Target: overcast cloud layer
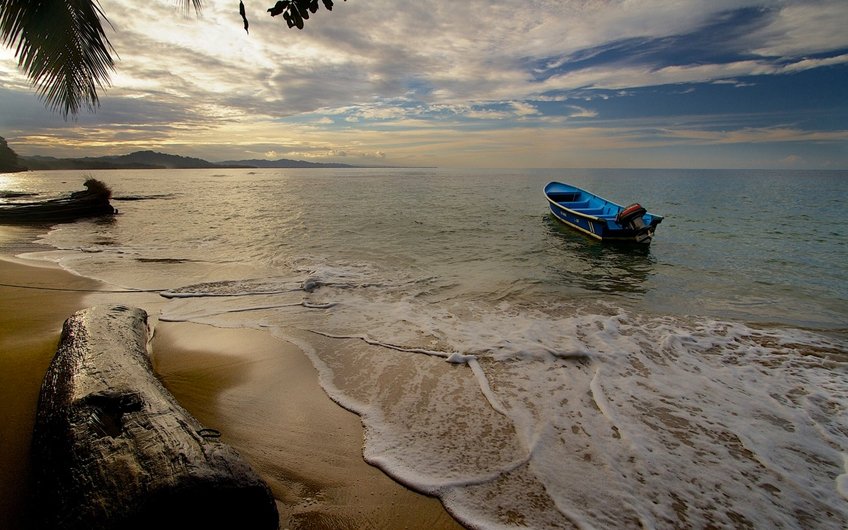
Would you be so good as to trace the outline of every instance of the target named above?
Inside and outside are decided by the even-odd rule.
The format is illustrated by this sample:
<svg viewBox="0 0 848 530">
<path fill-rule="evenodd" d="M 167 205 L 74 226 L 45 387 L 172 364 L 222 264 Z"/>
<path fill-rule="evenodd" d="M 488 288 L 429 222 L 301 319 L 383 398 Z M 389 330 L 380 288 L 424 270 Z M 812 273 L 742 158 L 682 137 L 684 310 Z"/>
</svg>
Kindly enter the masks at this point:
<svg viewBox="0 0 848 530">
<path fill-rule="evenodd" d="M 848 1 L 750 2 L 739 0 L 531 1 L 399 2 L 360 0 L 337 1 L 332 13 L 321 8 L 300 32 L 265 12 L 272 2 L 246 1 L 251 34 L 243 31 L 236 0 L 206 0 L 202 16 L 184 15 L 171 0 L 102 0 L 101 5 L 115 30 L 108 33 L 119 57 L 111 86 L 103 92 L 99 110 L 68 123 L 44 108 L 16 66 L 11 50 L 0 49 L 0 132 L 21 155 L 93 156 L 149 149 L 210 159 L 287 158 L 374 164 L 500 167 L 755 167 L 848 168 Z"/>
</svg>

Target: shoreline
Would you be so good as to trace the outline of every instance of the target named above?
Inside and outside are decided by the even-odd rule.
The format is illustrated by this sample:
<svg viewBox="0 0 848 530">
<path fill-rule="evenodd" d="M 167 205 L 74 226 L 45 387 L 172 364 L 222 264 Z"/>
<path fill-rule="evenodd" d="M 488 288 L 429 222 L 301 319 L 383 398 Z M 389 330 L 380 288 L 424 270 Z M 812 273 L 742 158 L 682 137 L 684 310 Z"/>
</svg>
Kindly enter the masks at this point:
<svg viewBox="0 0 848 530">
<path fill-rule="evenodd" d="M 446 511 L 439 500 L 412 491 L 365 462 L 362 455 L 363 429 L 359 417 L 334 403 L 319 386 L 317 372 L 302 350 L 261 330 L 216 328 L 202 324 L 156 322 L 160 301 L 147 295 L 143 304 L 139 294 L 96 293 L 107 286 L 98 281 L 74 275 L 56 266 L 4 256 L 0 257 L 0 406 L 0 440 L 4 449 L 0 457 L 0 528 L 26 528 L 28 501 L 37 509 L 37 499 L 29 499 L 28 478 L 31 435 L 42 377 L 55 352 L 64 320 L 77 310 L 108 301 L 136 305 L 148 311 L 155 326 L 151 357 L 158 376 L 183 406 L 202 423 L 222 432 L 222 439 L 243 455 L 272 489 L 280 512 L 280 528 L 360 528 L 367 527 L 463 529 Z"/>
<path fill-rule="evenodd" d="M 402 528 L 463 529 L 446 511 L 439 500 L 419 494 L 394 481 L 377 468 L 366 463 L 362 456 L 363 430 L 359 417 L 333 402 L 319 385 L 317 371 L 299 348 L 264 331 L 251 329 L 222 329 L 200 324 L 159 322 L 153 340 L 153 362 L 156 373 L 181 404 L 206 426 L 221 431 L 223 440 L 238 450 L 270 486 L 277 500 L 281 528 Z"/>
</svg>

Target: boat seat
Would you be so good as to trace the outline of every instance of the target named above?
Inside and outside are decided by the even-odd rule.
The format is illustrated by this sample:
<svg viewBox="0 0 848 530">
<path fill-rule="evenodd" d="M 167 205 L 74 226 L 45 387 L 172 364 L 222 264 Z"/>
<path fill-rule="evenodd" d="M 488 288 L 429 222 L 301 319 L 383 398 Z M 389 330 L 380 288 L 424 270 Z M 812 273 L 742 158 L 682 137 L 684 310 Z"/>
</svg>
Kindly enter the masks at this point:
<svg viewBox="0 0 848 530">
<path fill-rule="evenodd" d="M 588 206 L 588 201 L 573 202 L 563 201 L 558 201 L 558 203 L 566 207 L 571 209 L 575 209 L 584 208 Z"/>
<path fill-rule="evenodd" d="M 604 212 L 603 208 L 571 208 L 574 209 L 574 210 L 587 215 L 591 215 L 596 216 L 601 214 Z"/>
<path fill-rule="evenodd" d="M 551 192 L 549 195 L 550 198 L 556 202 L 562 203 L 565 202 L 574 202 L 578 200 L 580 196 L 580 192 Z"/>
</svg>

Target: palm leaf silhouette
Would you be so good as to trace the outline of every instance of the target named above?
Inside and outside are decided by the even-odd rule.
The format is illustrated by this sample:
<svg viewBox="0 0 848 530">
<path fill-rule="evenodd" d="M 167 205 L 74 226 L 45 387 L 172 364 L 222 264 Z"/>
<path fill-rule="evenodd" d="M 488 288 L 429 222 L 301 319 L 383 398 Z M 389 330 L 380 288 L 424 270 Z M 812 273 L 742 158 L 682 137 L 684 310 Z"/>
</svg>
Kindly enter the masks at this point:
<svg viewBox="0 0 848 530">
<path fill-rule="evenodd" d="M 47 107 L 62 114 L 65 119 L 77 115 L 84 107 L 94 111 L 99 105 L 98 90 L 106 87 L 114 67 L 112 55 L 115 51 L 105 34 L 102 21 L 109 24 L 96 0 L 0 0 L 0 42 L 14 50 L 20 67 L 29 78 Z M 183 0 L 186 10 L 191 6 L 199 13 L 203 0 Z"/>
<path fill-rule="evenodd" d="M 114 71 L 113 48 L 104 31 L 103 24 L 108 22 L 97 0 L 0 0 L 0 43 L 14 49 L 20 67 L 27 75 L 47 107 L 62 114 L 64 118 L 76 117 L 83 108 L 93 111 L 99 106 L 98 90 L 109 85 L 110 72 Z M 281 0 L 268 11 L 274 16 L 282 13 L 289 27 L 303 28 L 303 20 L 318 9 L 318 0 Z M 177 0 L 187 12 L 192 6 L 197 13 L 201 11 L 203 0 Z M 241 0 L 239 9 L 247 31 L 248 23 Z M 326 10 L 332 10 L 333 0 L 322 0 Z"/>
</svg>

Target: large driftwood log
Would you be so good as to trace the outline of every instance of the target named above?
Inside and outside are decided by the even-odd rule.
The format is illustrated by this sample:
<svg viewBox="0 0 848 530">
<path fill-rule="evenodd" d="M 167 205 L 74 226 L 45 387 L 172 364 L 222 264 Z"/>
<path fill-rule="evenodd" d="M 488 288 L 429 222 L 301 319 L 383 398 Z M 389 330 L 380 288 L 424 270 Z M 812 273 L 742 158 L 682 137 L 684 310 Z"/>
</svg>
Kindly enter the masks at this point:
<svg viewBox="0 0 848 530">
<path fill-rule="evenodd" d="M 142 309 L 107 305 L 78 311 L 65 322 L 59 347 L 42 384 L 33 439 L 33 459 L 37 513 L 42 528 L 60 529 L 130 529 L 161 530 L 165 528 L 278 529 L 278 512 L 269 488 L 232 448 L 221 442 L 216 431 L 206 429 L 178 404 L 155 376 L 147 353 L 148 336 L 147 315 Z"/>
<path fill-rule="evenodd" d="M 110 215 L 114 215 L 118 211 L 110 204 L 111 191 L 105 184 L 93 178 L 88 178 L 84 184 L 86 191 L 71 192 L 70 196 L 36 202 L 13 202 L 0 204 L 0 223 L 22 224 L 31 223 L 54 223 L 75 221 L 80 219 Z"/>
</svg>

